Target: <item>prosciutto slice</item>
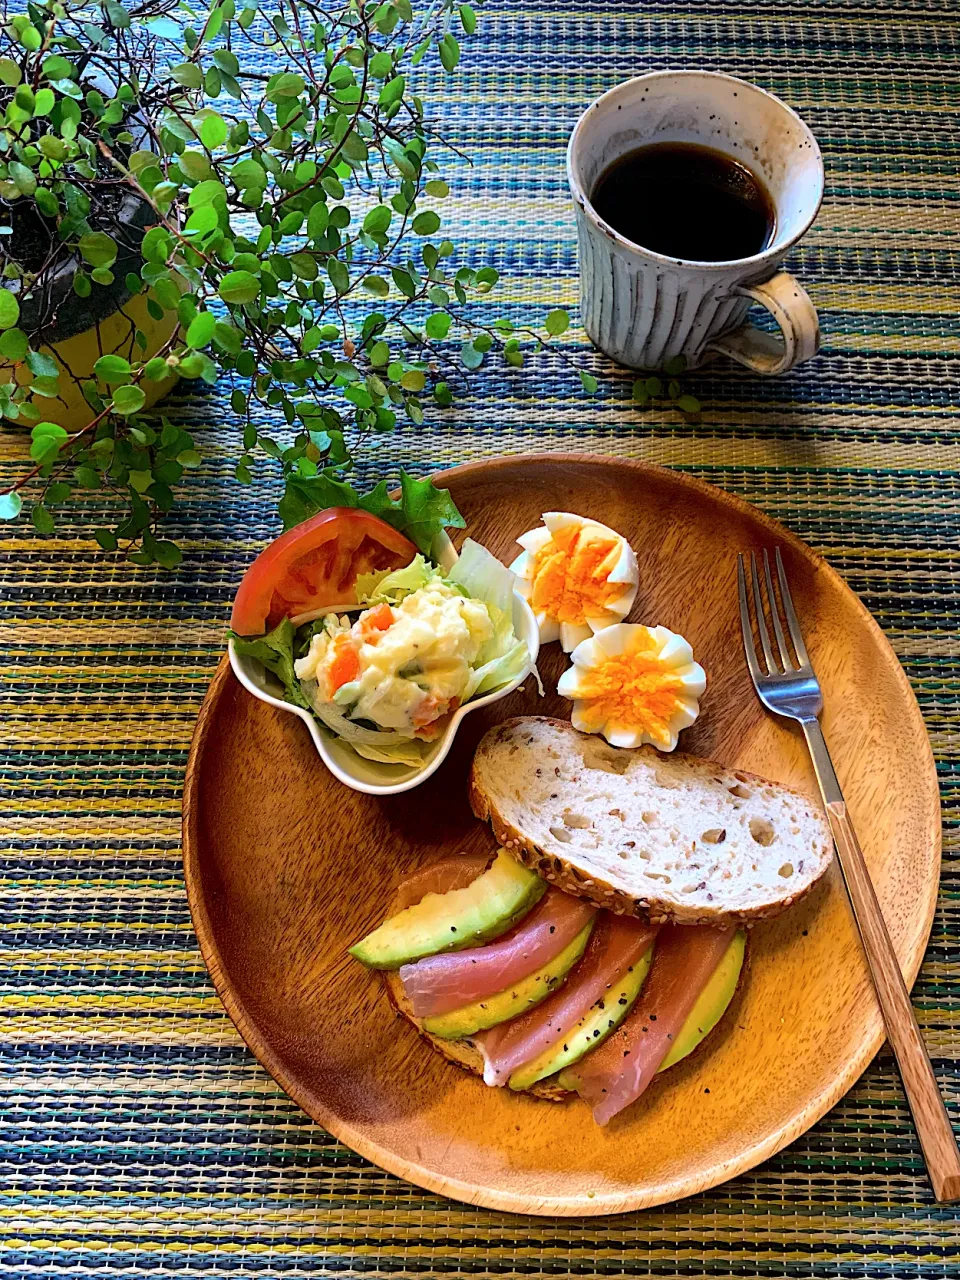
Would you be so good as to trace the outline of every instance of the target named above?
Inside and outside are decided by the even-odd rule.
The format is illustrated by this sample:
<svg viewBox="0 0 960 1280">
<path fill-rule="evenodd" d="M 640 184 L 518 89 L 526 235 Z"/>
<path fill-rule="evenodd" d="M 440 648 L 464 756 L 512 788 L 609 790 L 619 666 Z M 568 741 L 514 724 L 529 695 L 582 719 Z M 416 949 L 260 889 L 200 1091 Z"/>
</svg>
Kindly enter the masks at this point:
<svg viewBox="0 0 960 1280">
<path fill-rule="evenodd" d="M 484 1080 L 489 1085 L 505 1085 L 514 1071 L 535 1058 L 555 1044 L 638 962 L 654 942 L 659 928 L 631 918 L 601 912 L 583 956 L 566 983 L 539 1005 L 516 1018 L 473 1037 L 485 1061 Z"/>
<path fill-rule="evenodd" d="M 443 893 L 467 887 L 486 870 L 491 861 L 491 854 L 459 854 L 449 856 L 415 870 L 400 883 L 396 890 L 389 914 L 393 915 L 419 902 L 430 893 Z"/>
<path fill-rule="evenodd" d="M 719 963 L 736 929 L 669 925 L 660 930 L 651 969 L 638 1000 L 620 1028 L 595 1050 L 570 1069 L 566 1077 L 573 1081 L 579 1095 L 593 1107 L 594 1120 L 602 1126 L 641 1095 L 657 1071 L 700 994 Z"/>
<path fill-rule="evenodd" d="M 542 967 L 559 954 L 596 915 L 596 908 L 551 887 L 529 913 L 507 933 L 489 944 L 427 957 L 415 963 L 402 966 L 399 972 L 406 996 L 410 999 L 415 1016 L 422 1017 L 447 1013 L 497 993 Z"/>
</svg>

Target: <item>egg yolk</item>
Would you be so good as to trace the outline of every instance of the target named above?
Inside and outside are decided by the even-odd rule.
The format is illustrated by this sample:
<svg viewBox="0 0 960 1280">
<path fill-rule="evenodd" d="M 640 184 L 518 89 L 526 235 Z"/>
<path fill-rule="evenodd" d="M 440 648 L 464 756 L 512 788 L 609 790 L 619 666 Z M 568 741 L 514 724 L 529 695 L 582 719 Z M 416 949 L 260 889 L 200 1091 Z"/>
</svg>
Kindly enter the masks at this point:
<svg viewBox="0 0 960 1280">
<path fill-rule="evenodd" d="M 647 733 L 654 739 L 668 739 L 669 724 L 677 709 L 677 699 L 683 688 L 682 681 L 662 664 L 656 644 L 645 627 L 631 642 L 630 646 L 623 654 L 604 658 L 599 664 L 581 671 L 576 699 L 585 703 L 580 713 L 585 729 L 589 732 L 600 732 L 608 724 L 619 725 Z"/>
<path fill-rule="evenodd" d="M 548 543 L 535 554 L 531 577 L 532 594 L 530 602 L 533 609 L 561 622 L 583 624 L 587 617 L 600 617 L 610 602 L 623 595 L 625 584 L 608 582 L 609 574 L 615 569 L 621 553 L 621 539 L 597 528 L 585 525 L 571 525 L 557 531 Z"/>
</svg>

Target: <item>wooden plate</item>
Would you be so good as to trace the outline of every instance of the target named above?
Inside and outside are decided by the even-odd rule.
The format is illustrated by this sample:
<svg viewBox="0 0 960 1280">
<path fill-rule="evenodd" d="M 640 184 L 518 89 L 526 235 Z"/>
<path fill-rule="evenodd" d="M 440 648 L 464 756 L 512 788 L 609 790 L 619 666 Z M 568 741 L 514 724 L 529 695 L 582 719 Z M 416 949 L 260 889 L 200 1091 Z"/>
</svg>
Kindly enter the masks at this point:
<svg viewBox="0 0 960 1280">
<path fill-rule="evenodd" d="M 454 752 L 434 778 L 405 795 L 377 799 L 350 791 L 326 773 L 301 722 L 246 695 L 223 662 L 204 701 L 191 751 L 184 800 L 184 853 L 187 887 L 199 943 L 218 992 L 245 1041 L 281 1086 L 329 1132 L 388 1171 L 456 1199 L 505 1210 L 546 1215 L 591 1215 L 643 1208 L 710 1188 L 756 1165 L 800 1135 L 829 1109 L 861 1074 L 883 1041 L 881 1022 L 836 868 L 799 907 L 752 931 L 749 971 L 727 1016 L 699 1052 L 658 1079 L 641 1100 L 603 1131 L 580 1103 L 552 1104 L 488 1088 L 439 1057 L 391 1012 L 379 980 L 349 958 L 344 949 L 380 920 L 392 886 L 405 871 L 447 850 L 491 848 L 490 831 L 471 816 L 464 791 L 468 765 L 477 740 L 494 719 L 524 713 L 569 715 L 568 705 L 551 693 L 539 699 L 534 684 L 464 721 Z M 935 767 L 919 709 L 894 653 L 861 603 L 822 558 L 746 503 L 691 478 L 650 465 L 586 455 L 547 455 L 471 464 L 442 474 L 475 537 L 507 561 L 515 553 L 514 538 L 552 508 L 593 515 L 626 534 L 638 552 L 641 586 L 632 618 L 677 629 L 690 639 L 710 681 L 699 722 L 684 735 L 683 748 L 815 792 L 806 752 L 798 733 L 763 712 L 750 685 L 742 654 L 735 590 L 736 551 L 780 544 L 811 653 L 826 693 L 824 726 L 904 972 L 914 980 L 930 930 L 938 885 L 940 824 Z M 541 653 L 541 671 L 549 692 L 566 663 L 556 644 Z"/>
</svg>

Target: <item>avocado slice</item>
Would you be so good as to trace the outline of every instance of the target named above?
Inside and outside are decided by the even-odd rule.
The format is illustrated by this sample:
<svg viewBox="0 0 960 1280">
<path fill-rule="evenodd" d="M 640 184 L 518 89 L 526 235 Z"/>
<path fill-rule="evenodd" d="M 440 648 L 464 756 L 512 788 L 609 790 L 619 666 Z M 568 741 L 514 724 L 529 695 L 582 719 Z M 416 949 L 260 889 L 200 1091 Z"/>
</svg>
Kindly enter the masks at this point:
<svg viewBox="0 0 960 1280">
<path fill-rule="evenodd" d="M 663 1072 L 689 1054 L 705 1039 L 723 1015 L 736 992 L 744 959 L 746 940 L 746 931 L 740 928 L 734 936 L 710 979 L 698 998 L 658 1071 Z"/>
<path fill-rule="evenodd" d="M 445 1039 L 461 1038 L 494 1026 L 517 1016 L 539 1003 L 561 985 L 569 972 L 581 957 L 589 939 L 593 926 L 592 920 L 561 952 L 545 965 L 503 991 L 448 1013 L 425 1018 L 422 1025 L 425 1031 Z"/>
<path fill-rule="evenodd" d="M 546 883 L 501 850 L 491 867 L 468 886 L 441 894 L 430 893 L 420 902 L 398 913 L 349 949 L 349 953 L 368 967 L 379 969 L 397 969 L 402 965 L 433 954 L 459 949 L 492 939 L 504 932 L 533 907 L 547 889 Z"/>
<path fill-rule="evenodd" d="M 740 928 L 731 940 L 715 971 L 699 996 L 667 1055 L 658 1069 L 658 1074 L 690 1054 L 706 1037 L 724 1014 L 737 988 L 744 958 L 746 939 L 746 931 Z M 574 1082 L 561 1074 L 558 1081 L 561 1087 L 574 1090 Z M 510 1080 L 511 1087 L 528 1087 L 525 1085 L 513 1086 L 517 1073 Z M 520 1068 L 525 1073 L 529 1068 Z"/>
<path fill-rule="evenodd" d="M 652 945 L 647 952 L 630 968 L 620 981 L 599 1001 L 593 1005 L 579 1022 L 558 1042 L 545 1050 L 537 1057 L 514 1071 L 509 1080 L 510 1089 L 529 1089 L 534 1083 L 571 1065 L 605 1040 L 624 1019 L 639 995 L 651 963 L 654 949 Z"/>
</svg>

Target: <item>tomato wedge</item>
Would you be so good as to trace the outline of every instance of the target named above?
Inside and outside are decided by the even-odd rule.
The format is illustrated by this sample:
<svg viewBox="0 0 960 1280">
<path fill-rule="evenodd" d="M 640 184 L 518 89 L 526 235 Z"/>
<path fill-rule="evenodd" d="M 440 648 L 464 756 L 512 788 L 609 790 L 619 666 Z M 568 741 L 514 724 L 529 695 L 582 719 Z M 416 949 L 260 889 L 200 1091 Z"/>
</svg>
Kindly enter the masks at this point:
<svg viewBox="0 0 960 1280">
<path fill-rule="evenodd" d="M 332 508 L 317 514 L 279 537 L 258 556 L 244 576 L 232 607 L 231 627 L 240 636 L 256 636 L 273 628 L 286 616 L 294 617 L 316 608 L 357 604 L 354 585 L 359 574 L 402 568 L 411 562 L 416 554 L 415 545 L 380 518 L 356 508 Z"/>
</svg>

